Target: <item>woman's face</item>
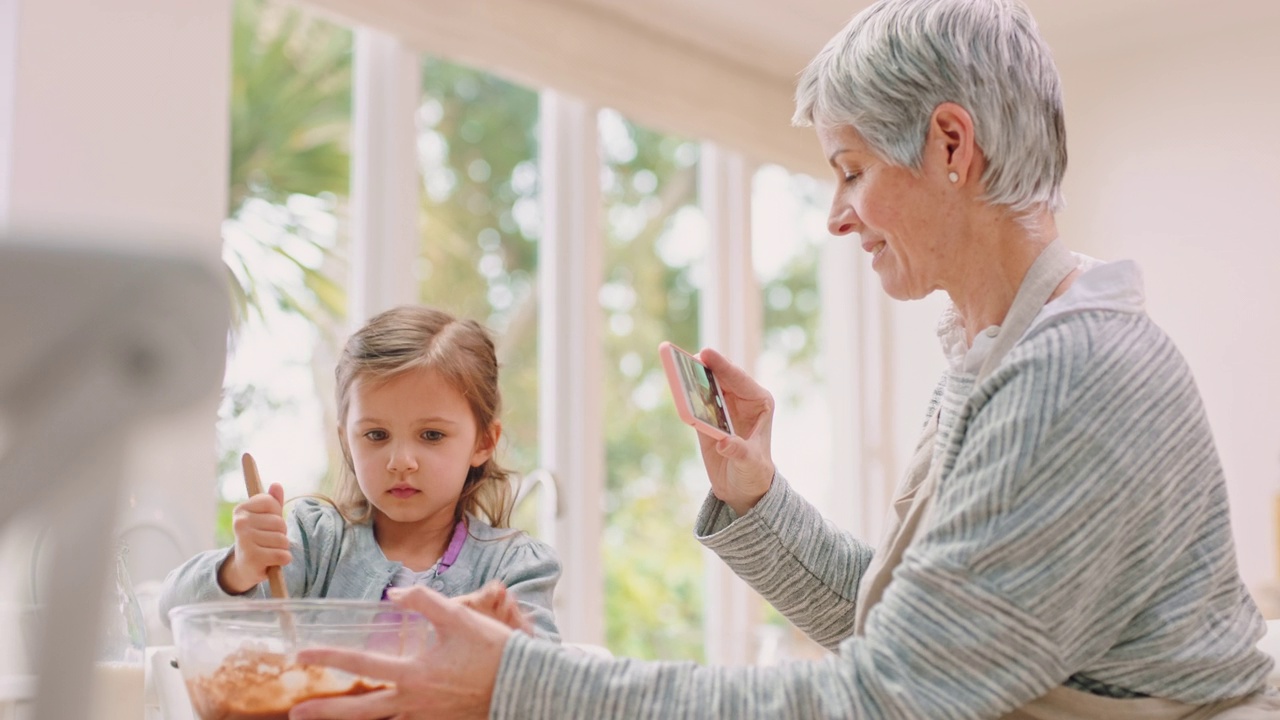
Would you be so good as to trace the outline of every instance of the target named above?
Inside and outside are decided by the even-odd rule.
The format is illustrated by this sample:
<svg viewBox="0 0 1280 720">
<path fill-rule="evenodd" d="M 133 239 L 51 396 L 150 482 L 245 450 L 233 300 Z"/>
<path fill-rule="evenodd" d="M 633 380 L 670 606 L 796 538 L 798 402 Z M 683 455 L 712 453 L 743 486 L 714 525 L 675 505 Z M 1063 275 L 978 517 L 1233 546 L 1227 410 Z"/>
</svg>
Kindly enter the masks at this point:
<svg viewBox="0 0 1280 720">
<path fill-rule="evenodd" d="M 824 153 L 838 178 L 829 218 L 829 231 L 838 237 L 854 233 L 860 236 L 862 248 L 872 256 L 872 267 L 877 272 L 888 295 L 898 300 L 919 299 L 941 287 L 948 239 L 951 235 L 946 199 L 927 152 L 924 166 L 920 172 L 890 164 L 875 154 L 851 125 L 819 125 L 816 129 Z"/>
<path fill-rule="evenodd" d="M 483 464 L 491 455 L 493 443 L 479 432 L 467 399 L 433 368 L 411 370 L 384 380 L 361 378 L 354 382 L 343 436 L 362 492 L 375 509 L 376 521 L 437 526 L 451 525 L 455 507 L 470 468 Z"/>
</svg>

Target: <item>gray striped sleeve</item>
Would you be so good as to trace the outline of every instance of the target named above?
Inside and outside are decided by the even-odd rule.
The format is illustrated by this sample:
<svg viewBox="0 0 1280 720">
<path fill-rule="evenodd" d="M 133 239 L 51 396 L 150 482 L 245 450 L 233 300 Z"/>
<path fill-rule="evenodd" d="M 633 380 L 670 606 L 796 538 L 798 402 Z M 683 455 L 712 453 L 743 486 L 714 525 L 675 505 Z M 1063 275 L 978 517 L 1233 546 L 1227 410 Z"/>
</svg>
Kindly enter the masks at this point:
<svg viewBox="0 0 1280 720">
<path fill-rule="evenodd" d="M 509 642 L 498 675 L 491 715 L 496 718 L 997 718 L 1079 673 L 1095 681 L 1162 698 L 1197 704 L 1245 695 L 1262 689 L 1272 662 L 1254 647 L 1265 625 L 1241 584 L 1234 557 L 1222 471 L 1191 374 L 1168 338 L 1143 315 L 1091 311 L 1045 324 L 1022 341 L 997 371 L 964 399 L 940 457 L 945 466 L 933 508 L 880 603 L 869 614 L 865 636 L 845 639 L 831 659 L 765 668 L 710 668 L 681 663 L 576 658 L 521 636 Z M 827 643 L 848 631 L 857 581 L 870 555 L 866 548 L 830 527 L 780 479 L 756 509 L 733 522 L 713 505 L 705 508 L 698 528 L 740 573 Z"/>
<path fill-rule="evenodd" d="M 724 521 L 733 511 L 709 493 L 694 527 L 697 538 L 716 553 L 777 610 L 817 642 L 832 650 L 853 631 L 854 605 L 859 581 L 871 559 L 874 550 L 823 518 L 819 511 L 793 490 L 781 475 L 775 475 L 772 487 L 750 512 L 728 525 Z"/>
</svg>

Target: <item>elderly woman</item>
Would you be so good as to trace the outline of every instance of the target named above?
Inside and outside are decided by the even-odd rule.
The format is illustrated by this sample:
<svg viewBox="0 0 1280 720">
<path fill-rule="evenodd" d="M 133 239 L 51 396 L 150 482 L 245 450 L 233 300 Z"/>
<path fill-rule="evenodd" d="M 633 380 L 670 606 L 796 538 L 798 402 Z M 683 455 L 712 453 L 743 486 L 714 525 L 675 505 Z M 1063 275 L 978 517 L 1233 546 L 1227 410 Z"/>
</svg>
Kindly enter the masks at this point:
<svg viewBox="0 0 1280 720">
<path fill-rule="evenodd" d="M 1191 373 L 1167 336 L 1145 315 L 1139 272 L 1131 262 L 1100 263 L 1073 255 L 1058 240 L 1054 218 L 1067 158 L 1061 94 L 1056 69 L 1027 9 L 1015 0 L 881 0 L 857 16 L 816 58 L 799 81 L 796 122 L 813 125 L 838 182 L 829 221 L 833 235 L 856 235 L 889 296 L 912 300 L 941 289 L 952 301 L 939 331 L 950 366 L 935 393 L 915 456 L 890 510 L 887 533 L 876 551 L 831 526 L 779 476 L 769 455 L 773 401 L 766 391 L 712 350 L 701 356 L 718 376 L 740 437 L 701 440 L 712 492 L 697 521 L 698 537 L 799 627 L 837 653 L 824 661 L 765 668 L 724 668 L 577 657 L 513 631 L 503 624 L 419 589 L 399 598 L 438 623 L 442 645 L 427 657 L 395 662 L 342 653 L 317 653 L 310 658 L 397 681 L 397 688 L 359 702 L 339 699 L 297 707 L 292 718 L 373 718 L 423 710 L 422 717 L 973 718 L 1280 718 L 1280 701 L 1263 689 L 1272 662 L 1254 647 L 1265 625 L 1237 575 L 1222 470 Z M 501 609 L 500 591 L 487 600 Z"/>
</svg>

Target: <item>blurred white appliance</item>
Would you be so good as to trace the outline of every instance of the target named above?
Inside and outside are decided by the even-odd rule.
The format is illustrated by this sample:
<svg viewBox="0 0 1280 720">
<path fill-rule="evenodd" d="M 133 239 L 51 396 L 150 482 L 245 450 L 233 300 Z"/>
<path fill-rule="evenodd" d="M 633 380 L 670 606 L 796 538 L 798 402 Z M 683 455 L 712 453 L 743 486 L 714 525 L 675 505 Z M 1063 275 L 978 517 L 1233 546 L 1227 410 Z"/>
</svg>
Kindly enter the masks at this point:
<svg viewBox="0 0 1280 720">
<path fill-rule="evenodd" d="M 214 265 L 183 256 L 100 248 L 52 239 L 0 239 L 0 492 L 0 526 L 16 517 L 38 512 L 48 519 L 55 545 L 42 613 L 40 651 L 34 665 L 36 684 L 35 720 L 59 720 L 86 717 L 97 626 L 111 561 L 113 531 L 122 488 L 124 441 L 134 422 L 151 414 L 176 410 L 214 392 L 222 380 L 230 305 L 225 275 Z"/>
</svg>

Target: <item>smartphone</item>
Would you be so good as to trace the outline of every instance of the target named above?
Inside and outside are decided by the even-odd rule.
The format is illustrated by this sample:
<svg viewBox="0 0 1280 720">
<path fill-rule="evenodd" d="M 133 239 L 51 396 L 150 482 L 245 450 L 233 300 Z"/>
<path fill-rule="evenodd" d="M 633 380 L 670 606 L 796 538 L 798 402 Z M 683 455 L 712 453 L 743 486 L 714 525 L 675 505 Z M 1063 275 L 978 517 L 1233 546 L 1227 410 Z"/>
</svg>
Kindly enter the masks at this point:
<svg viewBox="0 0 1280 720">
<path fill-rule="evenodd" d="M 721 390 L 711 370 L 691 354 L 668 342 L 662 342 L 658 348 L 678 413 L 682 420 L 704 434 L 716 439 L 724 438 L 734 433 Z"/>
</svg>

